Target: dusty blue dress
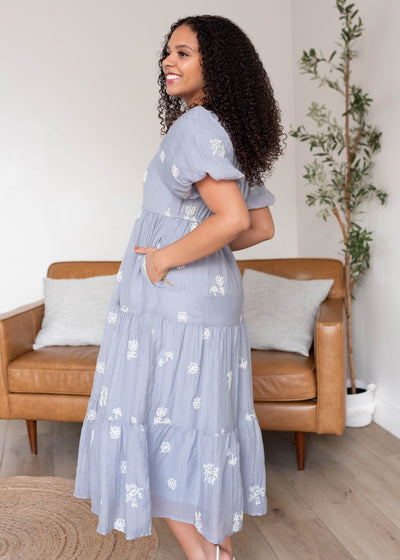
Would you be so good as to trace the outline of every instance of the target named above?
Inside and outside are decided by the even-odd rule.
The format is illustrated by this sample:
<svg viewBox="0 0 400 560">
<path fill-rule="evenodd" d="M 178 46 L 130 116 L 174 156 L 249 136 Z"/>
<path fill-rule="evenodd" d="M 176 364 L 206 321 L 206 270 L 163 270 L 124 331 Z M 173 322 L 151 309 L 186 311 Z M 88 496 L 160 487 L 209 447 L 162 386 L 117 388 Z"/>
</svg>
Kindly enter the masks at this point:
<svg viewBox="0 0 400 560">
<path fill-rule="evenodd" d="M 210 542 L 219 543 L 242 528 L 243 514 L 262 515 L 266 513 L 265 474 L 263 442 L 253 403 L 250 350 L 245 322 L 242 315 L 243 295 L 241 276 L 229 245 L 211 255 L 188 264 L 170 269 L 167 277 L 175 286 L 160 281 L 152 284 L 145 270 L 145 256 L 134 252 L 134 246 L 164 247 L 183 237 L 211 214 L 193 184 L 208 174 L 217 180 L 236 179 L 249 208 L 265 207 L 274 202 L 274 196 L 262 185 L 250 189 L 236 157 L 229 136 L 214 113 L 198 106 L 185 113 L 171 126 L 145 173 L 143 202 L 119 270 L 103 333 L 91 395 L 81 433 L 74 496 L 80 498 L 91 498 L 92 509 L 99 517 L 97 532 L 105 534 L 116 528 L 131 539 L 151 534 L 151 517 L 165 517 L 193 524 Z"/>
</svg>

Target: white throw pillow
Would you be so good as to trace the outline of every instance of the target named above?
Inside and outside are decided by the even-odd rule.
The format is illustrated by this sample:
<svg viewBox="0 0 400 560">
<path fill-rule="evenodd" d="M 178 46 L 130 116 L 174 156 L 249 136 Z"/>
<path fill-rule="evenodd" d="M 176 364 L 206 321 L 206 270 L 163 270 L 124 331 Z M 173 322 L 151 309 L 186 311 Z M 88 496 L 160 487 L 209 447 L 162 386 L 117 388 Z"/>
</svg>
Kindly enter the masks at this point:
<svg viewBox="0 0 400 560">
<path fill-rule="evenodd" d="M 45 310 L 42 325 L 33 345 L 34 350 L 47 346 L 60 345 L 100 345 L 107 313 L 111 300 L 116 279 L 116 275 L 108 275 L 77 279 L 59 279 L 43 278 Z"/>
<path fill-rule="evenodd" d="M 254 349 L 288 351 L 308 356 L 313 339 L 315 324 L 320 305 L 325 300 L 334 281 L 330 279 L 324 280 L 308 280 L 302 281 L 285 278 L 250 269 L 245 269 L 243 276 L 244 308 L 244 317 L 248 330 L 250 346 Z"/>
</svg>

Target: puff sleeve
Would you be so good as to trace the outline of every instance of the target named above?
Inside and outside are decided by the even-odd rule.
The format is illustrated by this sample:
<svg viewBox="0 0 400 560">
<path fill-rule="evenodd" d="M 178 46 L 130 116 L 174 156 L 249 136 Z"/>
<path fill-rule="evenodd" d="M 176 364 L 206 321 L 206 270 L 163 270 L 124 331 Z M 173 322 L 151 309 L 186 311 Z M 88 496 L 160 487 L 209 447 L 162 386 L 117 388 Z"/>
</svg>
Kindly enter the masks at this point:
<svg viewBox="0 0 400 560">
<path fill-rule="evenodd" d="M 275 201 L 275 196 L 268 190 L 264 184 L 260 184 L 253 187 L 248 187 L 247 191 L 245 195 L 246 204 L 249 210 L 252 209 L 256 209 L 272 205 Z"/>
<path fill-rule="evenodd" d="M 215 114 L 199 106 L 192 109 L 177 119 L 169 130 L 161 145 L 158 165 L 163 182 L 178 196 L 182 198 L 192 198 L 199 196 L 193 184 L 202 179 L 208 174 L 216 180 L 244 180 L 244 174 L 240 171 L 229 136 L 218 120 Z"/>
</svg>

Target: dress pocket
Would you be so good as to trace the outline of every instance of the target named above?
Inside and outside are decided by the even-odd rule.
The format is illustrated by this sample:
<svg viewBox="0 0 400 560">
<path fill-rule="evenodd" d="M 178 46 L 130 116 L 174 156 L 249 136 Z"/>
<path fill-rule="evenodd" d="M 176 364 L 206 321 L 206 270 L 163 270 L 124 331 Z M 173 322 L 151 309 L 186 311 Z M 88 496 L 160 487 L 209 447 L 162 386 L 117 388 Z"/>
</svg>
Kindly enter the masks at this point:
<svg viewBox="0 0 400 560">
<path fill-rule="evenodd" d="M 153 283 L 150 279 L 147 272 L 146 263 L 146 255 L 144 255 L 144 259 L 145 259 L 140 267 L 140 268 L 145 279 L 148 284 L 150 284 L 151 287 L 158 287 L 164 285 L 164 281 L 162 280 L 157 281 Z"/>
</svg>

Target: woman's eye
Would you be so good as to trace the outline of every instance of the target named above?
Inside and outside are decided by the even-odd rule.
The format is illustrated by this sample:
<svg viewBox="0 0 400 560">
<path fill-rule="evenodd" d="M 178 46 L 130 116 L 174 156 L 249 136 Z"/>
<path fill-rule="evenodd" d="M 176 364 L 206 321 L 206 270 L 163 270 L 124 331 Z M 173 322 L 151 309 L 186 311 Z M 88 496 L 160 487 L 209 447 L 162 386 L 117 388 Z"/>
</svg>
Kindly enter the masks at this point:
<svg viewBox="0 0 400 560">
<path fill-rule="evenodd" d="M 182 51 L 178 51 L 178 54 L 181 56 L 188 56 L 188 55 L 187 53 Z"/>
</svg>

